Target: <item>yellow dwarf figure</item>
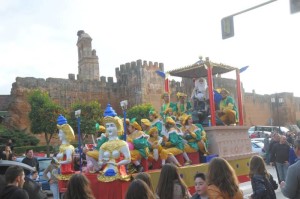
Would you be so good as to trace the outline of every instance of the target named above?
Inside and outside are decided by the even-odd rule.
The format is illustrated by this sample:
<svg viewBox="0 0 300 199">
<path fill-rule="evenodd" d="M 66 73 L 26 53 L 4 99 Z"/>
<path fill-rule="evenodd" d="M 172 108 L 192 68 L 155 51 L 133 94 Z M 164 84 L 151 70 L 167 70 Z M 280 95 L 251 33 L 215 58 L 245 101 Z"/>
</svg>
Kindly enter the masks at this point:
<svg viewBox="0 0 300 199">
<path fill-rule="evenodd" d="M 142 129 L 145 134 L 149 135 L 149 131 L 151 127 L 151 122 L 147 119 L 141 119 L 141 125 Z"/>
<path fill-rule="evenodd" d="M 135 168 L 138 172 L 142 172 L 143 170 L 143 168 L 141 164 L 141 159 L 143 158 L 148 159 L 149 154 L 148 141 L 149 135 L 146 135 L 142 130 L 141 126 L 136 122 L 136 118 L 132 118 L 128 126 L 128 130 L 129 134 L 127 137 L 127 142 L 131 144 L 128 145 L 133 145 L 134 149 L 132 149 L 130 150 L 131 156 L 131 160 L 135 166 Z"/>
<path fill-rule="evenodd" d="M 184 114 L 189 114 L 191 110 L 192 107 L 190 102 L 188 100 L 187 102 L 185 101 L 187 96 L 186 94 L 180 92 L 179 91 L 176 95 L 178 99 L 177 106 L 177 117 L 179 117 Z"/>
<path fill-rule="evenodd" d="M 174 112 L 172 108 L 167 108 L 164 113 L 164 115 L 167 117 L 171 117 L 175 122 L 177 119 Z"/>
<path fill-rule="evenodd" d="M 152 123 L 151 122 L 151 127 L 157 127 L 159 134 L 159 136 L 162 136 L 163 124 L 159 117 L 158 113 L 154 110 L 152 108 L 149 112 L 149 118 Z"/>
<path fill-rule="evenodd" d="M 206 134 L 201 124 L 196 124 L 198 125 L 193 124 L 192 116 L 186 114 L 181 116 L 181 121 L 182 125 L 181 130 L 183 133 L 183 137 L 187 142 L 187 144 L 185 146 L 185 150 L 188 154 L 189 153 L 200 151 L 204 154 L 208 154 L 207 149 Z"/>
</svg>

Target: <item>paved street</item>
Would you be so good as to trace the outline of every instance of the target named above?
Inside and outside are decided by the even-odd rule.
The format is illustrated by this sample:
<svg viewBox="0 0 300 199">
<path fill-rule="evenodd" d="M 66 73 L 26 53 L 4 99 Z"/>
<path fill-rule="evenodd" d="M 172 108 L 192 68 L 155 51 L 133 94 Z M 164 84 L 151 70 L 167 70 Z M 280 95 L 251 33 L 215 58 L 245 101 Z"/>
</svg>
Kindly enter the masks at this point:
<svg viewBox="0 0 300 199">
<path fill-rule="evenodd" d="M 244 198 L 247 198 L 248 199 L 251 194 L 252 194 L 252 189 L 251 184 L 250 182 L 240 183 L 240 188 L 243 190 L 244 194 Z M 278 184 L 278 181 L 276 171 L 274 167 L 268 166 L 267 165 L 267 169 L 270 174 L 271 172 L 271 174 Z M 278 199 L 285 199 L 286 197 L 285 198 L 281 192 L 280 187 L 275 191 L 277 198 Z"/>
</svg>

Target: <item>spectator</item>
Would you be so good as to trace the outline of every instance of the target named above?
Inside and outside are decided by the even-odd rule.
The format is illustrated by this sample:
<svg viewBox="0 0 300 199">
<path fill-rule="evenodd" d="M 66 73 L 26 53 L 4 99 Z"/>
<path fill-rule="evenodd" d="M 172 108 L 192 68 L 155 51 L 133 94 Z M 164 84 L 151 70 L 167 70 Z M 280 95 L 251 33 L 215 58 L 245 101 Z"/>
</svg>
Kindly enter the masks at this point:
<svg viewBox="0 0 300 199">
<path fill-rule="evenodd" d="M 278 173 L 278 178 L 279 182 L 284 181 L 286 177 L 287 171 L 289 164 L 289 154 L 290 148 L 287 142 L 286 136 L 282 135 L 281 137 L 280 135 L 280 142 L 274 145 L 271 155 L 271 163 L 272 165 L 276 164 L 276 166 Z"/>
<path fill-rule="evenodd" d="M 148 186 L 152 192 L 156 197 L 157 199 L 158 197 L 158 195 L 157 197 L 153 187 L 151 179 L 149 174 L 144 172 L 140 172 L 142 173 L 138 173 L 135 177 L 135 179 L 139 179 L 145 182 Z"/>
<path fill-rule="evenodd" d="M 139 179 L 134 179 L 129 186 L 126 194 L 125 199 L 154 199 L 156 198 L 153 193 L 150 189 L 148 185 L 143 180 Z"/>
<path fill-rule="evenodd" d="M 262 199 L 260 198 L 269 199 L 276 199 L 276 195 L 274 190 L 278 189 L 278 184 L 274 181 L 273 177 L 266 169 L 264 161 L 260 156 L 259 156 L 254 155 L 251 159 L 250 164 L 250 170 L 249 177 L 251 178 L 251 182 L 253 193 L 251 196 L 252 199 Z"/>
<path fill-rule="evenodd" d="M 68 183 L 67 190 L 64 195 L 64 199 L 95 199 L 95 198 L 90 187 L 90 183 L 89 181 L 84 175 L 80 174 L 73 174 Z"/>
<path fill-rule="evenodd" d="M 6 145 L 5 148 L 5 149 L 1 154 L 0 159 L 5 160 L 13 160 L 13 154 L 11 150 L 10 146 Z"/>
<path fill-rule="evenodd" d="M 39 176 L 37 171 L 33 171 L 30 176 L 30 180 L 31 179 L 37 182 L 39 181 Z"/>
<path fill-rule="evenodd" d="M 185 183 L 181 177 L 180 176 L 178 170 L 176 166 L 172 164 L 166 164 L 162 167 L 161 171 L 156 191 L 157 194 L 160 199 L 183 199 L 191 197 L 191 196 Z"/>
<path fill-rule="evenodd" d="M 264 144 L 264 150 L 266 154 L 266 164 L 269 165 L 270 165 L 270 138 L 269 134 L 265 133 Z"/>
<path fill-rule="evenodd" d="M 295 153 L 298 158 L 296 162 L 288 168 L 286 180 L 280 183 L 281 190 L 284 196 L 288 198 L 300 198 L 300 155 L 300 140 L 296 140 L 294 143 L 294 147 Z"/>
<path fill-rule="evenodd" d="M 54 158 L 53 157 L 48 167 L 44 170 L 43 174 L 43 178 L 48 181 L 50 185 L 50 189 L 53 194 L 53 199 L 59 199 L 59 194 L 58 179 L 56 177 L 58 173 L 58 165 L 59 167 L 57 160 Z"/>
<path fill-rule="evenodd" d="M 9 140 L 7 141 L 6 146 L 9 146 L 12 152 L 14 149 L 14 145 L 11 139 L 7 139 Z"/>
<path fill-rule="evenodd" d="M 208 188 L 207 193 L 208 191 L 208 197 L 212 199 L 218 198 L 227 199 L 243 199 L 243 194 L 241 190 L 239 188 L 239 183 L 236 175 L 234 170 L 230 165 L 225 159 L 218 157 L 214 157 L 208 166 L 208 173 L 207 178 Z"/>
<path fill-rule="evenodd" d="M 196 192 L 192 197 L 191 199 L 208 199 L 207 190 L 207 188 L 206 177 L 204 173 L 197 173 L 194 177 L 195 184 L 195 188 Z"/>
<path fill-rule="evenodd" d="M 3 199 L 29 199 L 28 193 L 24 190 L 22 189 L 25 181 L 25 176 L 24 171 L 21 167 L 17 166 L 11 166 L 6 170 L 5 175 L 5 177 L 7 185 L 5 187 L 0 194 L 0 198 Z"/>
<path fill-rule="evenodd" d="M 27 149 L 26 152 L 26 157 L 22 160 L 22 164 L 23 163 L 35 168 L 36 171 L 39 171 L 39 164 L 38 160 L 34 157 L 33 150 L 31 149 Z M 28 176 L 30 175 L 30 171 L 26 170 L 25 171 L 25 175 Z"/>
</svg>

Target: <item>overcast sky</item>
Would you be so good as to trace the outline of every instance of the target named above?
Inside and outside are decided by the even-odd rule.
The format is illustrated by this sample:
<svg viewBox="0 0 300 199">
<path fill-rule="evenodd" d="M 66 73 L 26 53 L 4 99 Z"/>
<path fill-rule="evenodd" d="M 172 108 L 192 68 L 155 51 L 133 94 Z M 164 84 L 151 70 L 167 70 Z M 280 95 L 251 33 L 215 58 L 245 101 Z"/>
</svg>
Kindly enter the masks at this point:
<svg viewBox="0 0 300 199">
<path fill-rule="evenodd" d="M 100 67 L 100 76 L 113 76 L 115 81 L 115 68 L 123 64 L 140 59 L 150 61 L 164 63 L 166 71 L 195 63 L 200 55 L 204 57 L 209 57 L 211 61 L 225 64 L 239 68 L 249 65 L 248 69 L 240 75 L 246 92 L 250 92 L 254 89 L 258 94 L 269 94 L 279 92 L 293 92 L 295 96 L 300 97 L 299 80 L 300 13 L 290 15 L 289 0 L 280 0 L 234 17 L 235 36 L 222 41 L 221 30 L 221 18 L 265 2 L 261 0 L 198 0 L 192 1 L 166 0 L 154 0 L 150 1 L 136 0 L 94 0 L 0 0 L 0 95 L 10 94 L 11 87 L 16 77 L 27 77 L 46 78 L 50 77 L 67 78 L 69 73 L 78 74 L 77 39 L 77 30 L 83 30 L 93 38 L 93 48 L 97 51 Z M 235 74 L 229 74 L 226 76 L 235 78 Z"/>
</svg>

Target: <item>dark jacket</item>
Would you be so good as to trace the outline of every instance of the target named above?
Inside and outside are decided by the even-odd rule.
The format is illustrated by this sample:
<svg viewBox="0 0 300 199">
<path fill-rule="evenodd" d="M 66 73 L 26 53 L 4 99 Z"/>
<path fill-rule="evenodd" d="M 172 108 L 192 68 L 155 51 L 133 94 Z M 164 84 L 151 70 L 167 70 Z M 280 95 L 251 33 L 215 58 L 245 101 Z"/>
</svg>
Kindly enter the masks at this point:
<svg viewBox="0 0 300 199">
<path fill-rule="evenodd" d="M 271 162 L 286 163 L 284 162 L 289 161 L 289 154 L 290 148 L 288 144 L 282 144 L 278 143 L 273 146 L 273 149 L 271 153 Z"/>
<path fill-rule="evenodd" d="M 39 163 L 37 159 L 35 157 L 31 158 L 25 157 L 22 161 L 22 163 L 26 164 L 32 167 L 35 167 L 38 172 L 39 172 Z M 26 176 L 30 174 L 30 171 L 28 170 L 24 170 Z"/>
<path fill-rule="evenodd" d="M 0 198 L 3 199 L 29 199 L 28 193 L 24 190 L 13 185 L 9 185 L 5 187 L 0 194 Z"/>
<path fill-rule="evenodd" d="M 252 199 L 276 199 L 276 195 L 274 189 L 275 191 L 278 187 L 278 184 L 274 180 L 271 174 L 269 174 L 270 176 L 268 180 L 265 176 L 264 176 L 256 174 L 251 178 L 251 183 L 253 191 L 253 194 L 251 195 Z"/>
</svg>

